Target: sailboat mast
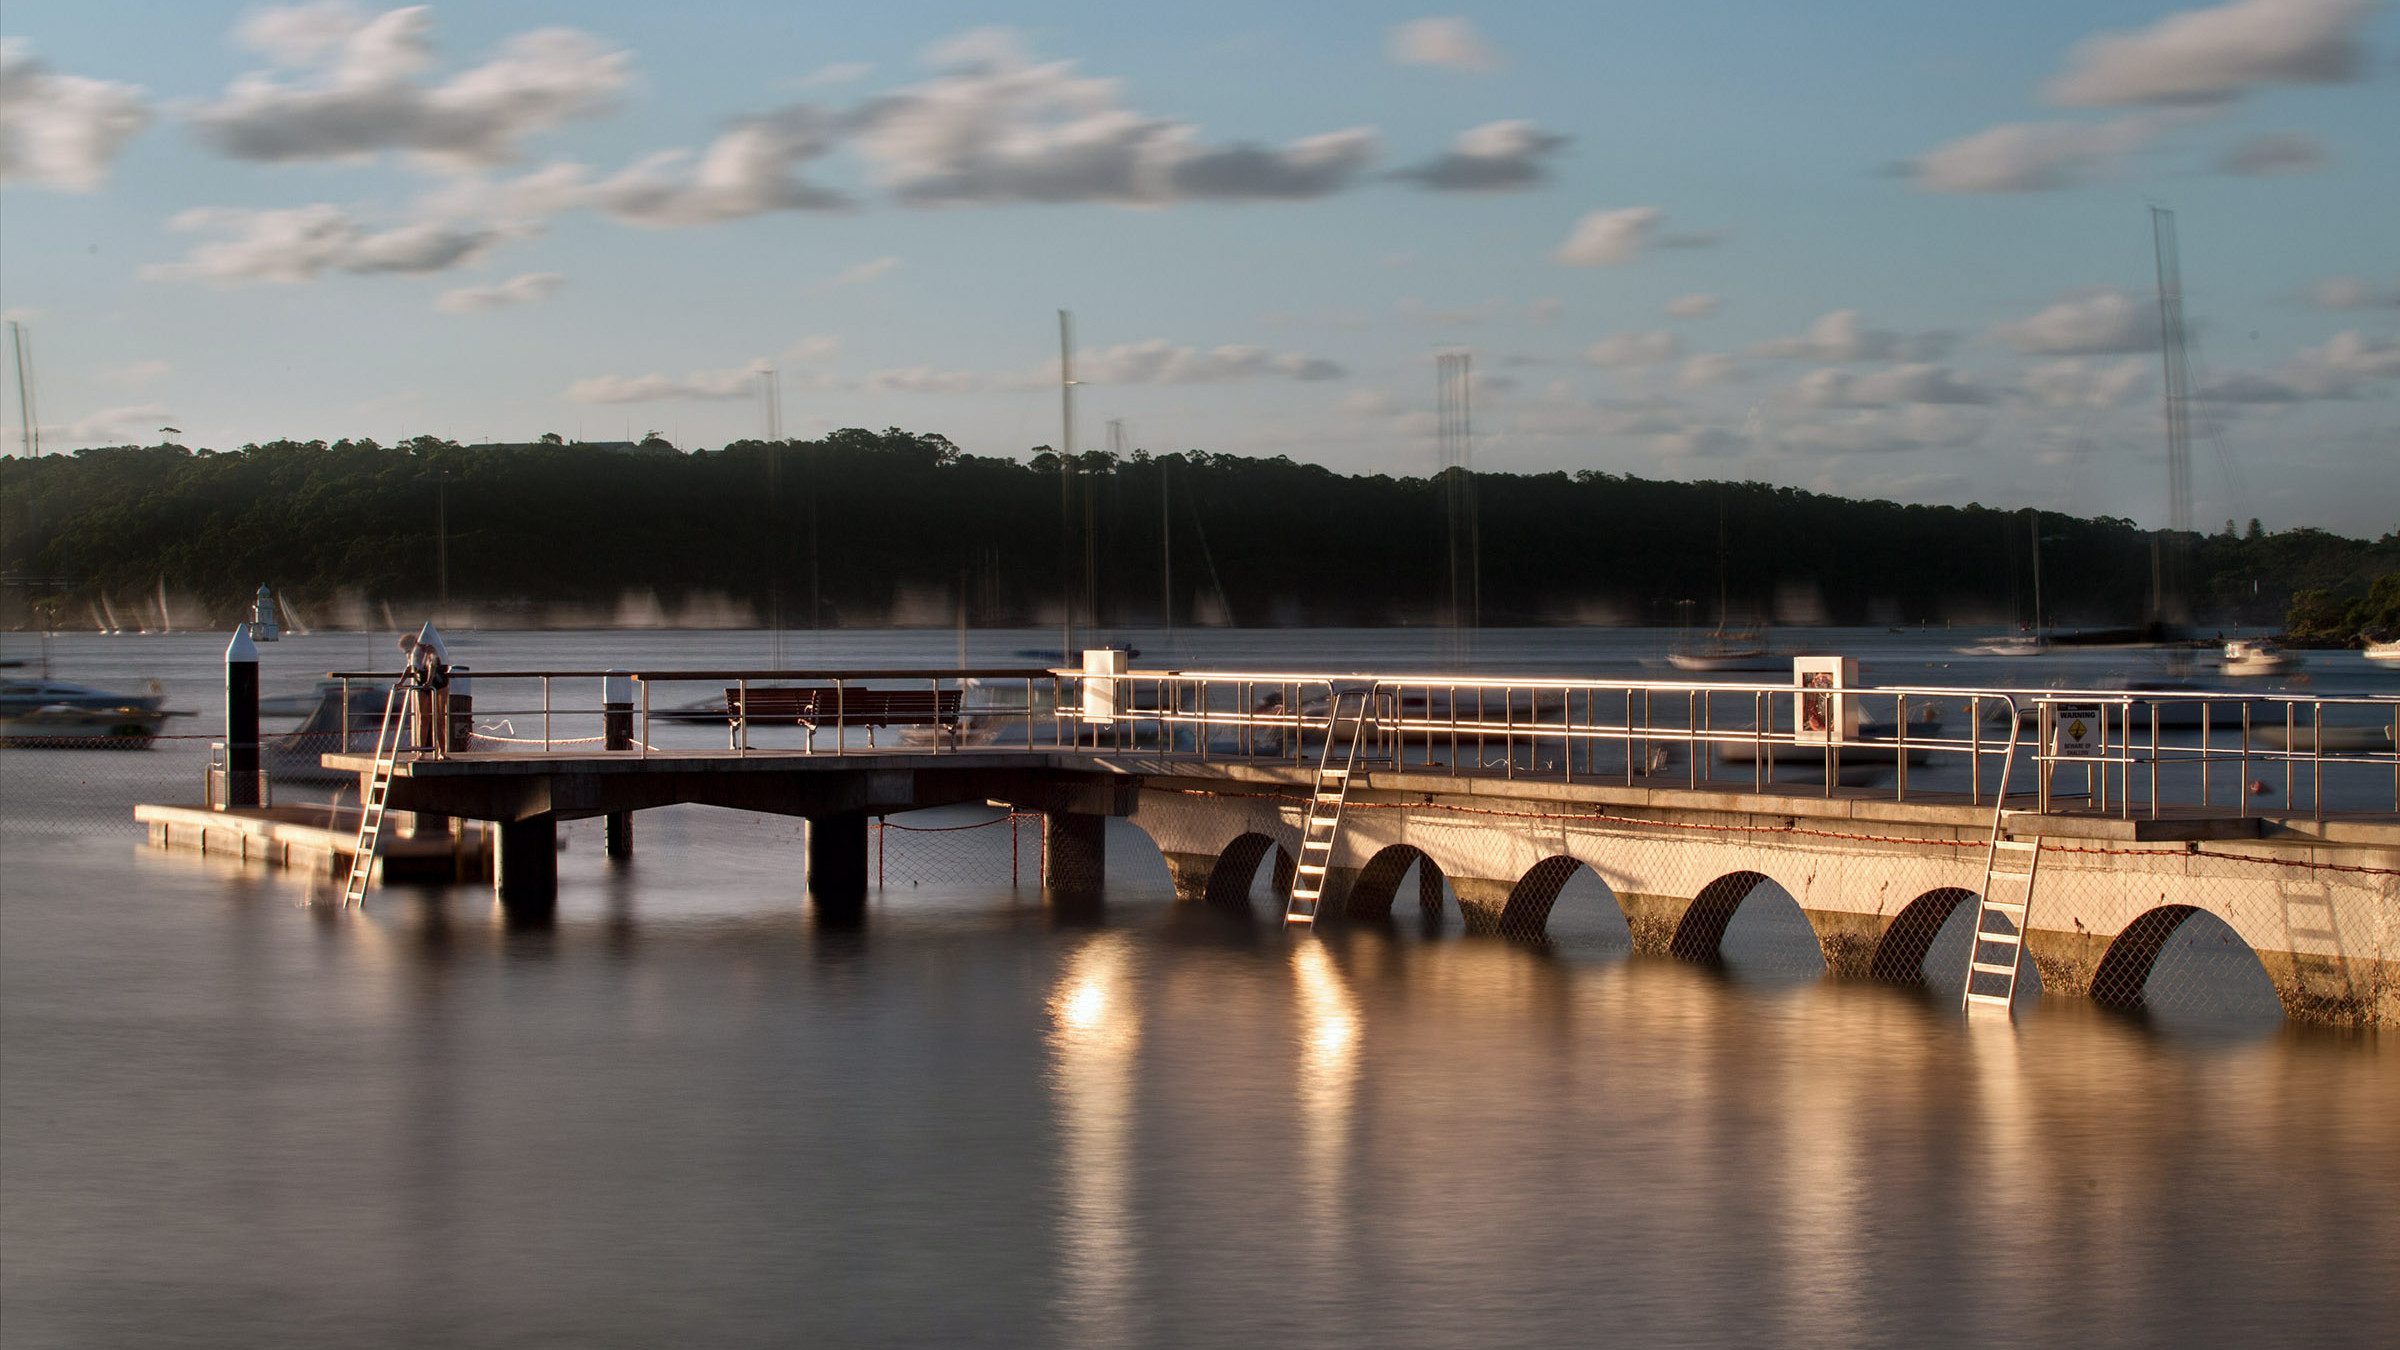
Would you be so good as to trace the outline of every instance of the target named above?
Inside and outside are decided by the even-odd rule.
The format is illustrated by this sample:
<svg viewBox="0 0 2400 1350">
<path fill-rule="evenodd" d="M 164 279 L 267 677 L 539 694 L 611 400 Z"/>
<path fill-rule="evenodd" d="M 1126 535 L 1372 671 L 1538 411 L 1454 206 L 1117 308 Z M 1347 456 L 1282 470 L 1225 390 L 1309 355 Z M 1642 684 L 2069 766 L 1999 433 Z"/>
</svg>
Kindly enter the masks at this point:
<svg viewBox="0 0 2400 1350">
<path fill-rule="evenodd" d="M 2151 207 L 2156 262 L 2164 381 L 2164 410 L 2168 463 L 2171 534 L 2162 542 L 2154 617 L 2160 623 L 2179 624 L 2190 622 L 2184 584 L 2186 542 L 2193 527 L 2189 457 L 2185 333 L 2175 215 L 2171 209 Z"/>
<path fill-rule="evenodd" d="M 1072 540 L 1074 521 L 1074 381 L 1072 361 L 1072 319 L 1070 311 L 1058 310 L 1061 368 L 1062 436 L 1058 455 L 1062 497 L 1061 540 L 1062 629 L 1061 665 L 1074 661 L 1076 584 Z"/>
</svg>

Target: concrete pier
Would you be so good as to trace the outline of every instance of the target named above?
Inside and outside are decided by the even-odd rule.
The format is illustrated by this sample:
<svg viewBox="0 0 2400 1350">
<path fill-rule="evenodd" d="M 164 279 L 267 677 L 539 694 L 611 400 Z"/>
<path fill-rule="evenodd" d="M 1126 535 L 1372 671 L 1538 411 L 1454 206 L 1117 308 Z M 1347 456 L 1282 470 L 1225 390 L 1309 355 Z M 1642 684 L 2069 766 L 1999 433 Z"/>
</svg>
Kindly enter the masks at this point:
<svg viewBox="0 0 2400 1350">
<path fill-rule="evenodd" d="M 822 918 L 837 921 L 854 921 L 863 915 L 869 882 L 867 813 L 855 811 L 807 817 L 806 829 L 806 885 L 810 901 Z"/>
<path fill-rule="evenodd" d="M 557 818 L 548 814 L 500 822 L 495 870 L 495 893 L 505 913 L 513 920 L 543 920 L 555 912 L 557 883 Z"/>
<path fill-rule="evenodd" d="M 1469 931 L 1539 940 L 1568 881 L 1588 869 L 1623 915 L 1637 951 L 1711 961 L 1735 912 L 1769 881 L 1794 898 L 1835 977 L 1917 981 L 1933 936 L 1979 889 L 1994 807 L 1953 795 L 1807 786 L 1747 790 L 1636 785 L 1387 767 L 1357 773 L 1329 867 L 1325 917 L 1389 918 L 1403 877 L 1415 870 L 1421 912 L 1441 910 L 1447 886 Z M 1157 842 L 1181 899 L 1244 906 L 1263 866 L 1280 886 L 1295 855 L 1315 773 L 1308 765 L 1063 749 L 912 752 L 888 749 L 860 754 L 681 752 L 462 755 L 404 761 L 391 787 L 393 807 L 502 822 L 501 895 L 513 910 L 544 907 L 555 885 L 555 822 L 690 802 L 807 818 L 809 897 L 827 920 L 856 922 L 868 891 L 867 817 L 965 803 L 995 803 L 1044 814 L 1050 900 L 1066 909 L 1090 905 L 1106 885 L 1106 819 L 1124 817 Z M 2005 816 L 2008 836 L 2043 845 L 2026 950 L 2047 992 L 2137 1003 L 2152 961 L 2183 920 L 2206 911 L 2252 947 L 2292 1017 L 2337 1023 L 2400 1025 L 2400 819 L 2174 813 L 2155 818 L 2036 812 L 2031 794 Z M 335 767 L 367 768 L 356 755 L 327 757 Z"/>
</svg>

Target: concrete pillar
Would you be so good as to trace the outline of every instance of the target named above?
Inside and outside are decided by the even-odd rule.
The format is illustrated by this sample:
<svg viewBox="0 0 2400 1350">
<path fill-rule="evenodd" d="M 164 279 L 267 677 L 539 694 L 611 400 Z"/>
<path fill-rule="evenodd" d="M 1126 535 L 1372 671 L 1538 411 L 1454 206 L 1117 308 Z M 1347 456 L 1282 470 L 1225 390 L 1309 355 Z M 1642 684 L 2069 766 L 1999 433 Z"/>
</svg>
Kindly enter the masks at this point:
<svg viewBox="0 0 2400 1350">
<path fill-rule="evenodd" d="M 807 886 L 810 899 L 822 919 L 854 921 L 863 916 L 868 886 L 868 836 L 866 815 L 858 811 L 836 815 L 808 817 L 806 824 Z"/>
<path fill-rule="evenodd" d="M 260 733 L 258 653 L 246 626 L 238 626 L 226 650 L 226 777 L 224 802 L 227 806 L 259 806 Z"/>
<path fill-rule="evenodd" d="M 604 725 L 604 750 L 622 751 L 633 749 L 633 698 L 631 677 L 622 670 L 605 673 L 603 695 Z M 608 813 L 605 819 L 605 857 L 611 860 L 629 859 L 633 853 L 632 812 Z"/>
<path fill-rule="evenodd" d="M 1052 811 L 1043 817 L 1044 876 L 1046 897 L 1053 905 L 1066 904 L 1085 906 L 1098 903 L 1105 889 L 1105 815 Z"/>
<path fill-rule="evenodd" d="M 546 918 L 555 912 L 557 875 L 557 823 L 555 817 L 544 815 L 523 820 L 499 822 L 497 833 L 497 855 L 494 868 L 495 890 L 505 914 L 513 920 Z"/>
</svg>

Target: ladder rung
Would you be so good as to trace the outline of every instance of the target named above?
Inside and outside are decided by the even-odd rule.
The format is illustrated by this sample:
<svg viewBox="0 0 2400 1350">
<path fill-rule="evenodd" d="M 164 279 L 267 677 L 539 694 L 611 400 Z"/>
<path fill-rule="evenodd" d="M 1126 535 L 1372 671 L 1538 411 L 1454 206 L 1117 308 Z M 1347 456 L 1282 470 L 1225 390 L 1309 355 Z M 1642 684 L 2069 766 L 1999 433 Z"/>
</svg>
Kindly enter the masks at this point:
<svg viewBox="0 0 2400 1350">
<path fill-rule="evenodd" d="M 1971 992 L 1966 995 L 1966 1000 L 1971 1004 L 2004 1007 L 2010 1006 L 2013 1001 L 2012 997 Z"/>
<path fill-rule="evenodd" d="M 2013 977 L 2016 972 L 2016 966 L 2008 964 L 1997 964 L 1978 961 L 1971 963 L 1971 970 L 1980 973 L 2008 975 Z"/>
<path fill-rule="evenodd" d="M 2028 909 L 2028 902 L 1987 899 L 1982 903 L 1985 911 L 2015 911 L 2021 914 Z"/>
<path fill-rule="evenodd" d="M 1327 868 L 1324 864 L 1310 863 L 1299 863 L 1297 869 L 1298 873 L 1305 875 L 1321 875 L 1327 872 Z"/>
<path fill-rule="evenodd" d="M 1994 840 L 1991 846 L 1996 851 L 2031 853 L 2038 851 L 2038 843 L 2003 838 Z"/>
<path fill-rule="evenodd" d="M 1313 916 L 1293 913 L 1287 913 L 1286 918 L 1287 924 L 1313 924 Z"/>
</svg>

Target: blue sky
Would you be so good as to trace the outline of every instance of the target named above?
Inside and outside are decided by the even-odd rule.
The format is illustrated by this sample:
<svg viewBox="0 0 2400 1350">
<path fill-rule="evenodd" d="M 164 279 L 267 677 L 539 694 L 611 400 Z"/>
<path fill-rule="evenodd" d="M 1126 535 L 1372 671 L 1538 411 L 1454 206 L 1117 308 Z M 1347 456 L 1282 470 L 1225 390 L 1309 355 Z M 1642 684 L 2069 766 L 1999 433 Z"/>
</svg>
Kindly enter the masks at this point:
<svg viewBox="0 0 2400 1350">
<path fill-rule="evenodd" d="M 270 437 L 616 438 L 656 428 L 687 447 L 761 433 L 760 369 L 774 370 L 789 435 L 857 424 L 943 432 L 973 452 L 1011 455 L 1058 440 L 1055 310 L 1076 312 L 1081 447 L 1102 448 L 1115 418 L 1136 446 L 1290 455 L 1346 469 L 1422 474 L 1433 466 L 1434 354 L 1473 353 L 1479 466 L 1751 479 L 1909 500 L 2023 503 L 2165 523 L 2151 203 L 2177 210 L 2194 355 L 2197 514 L 2383 534 L 2400 523 L 2400 18 L 2368 0 L 2236 0 L 2235 4 L 1518 4 L 1432 12 L 1355 4 L 1043 7 L 549 4 L 251 6 L 15 0 L 0 102 L 0 304 L 32 334 L 44 449 L 159 438 L 223 447 Z"/>
</svg>

